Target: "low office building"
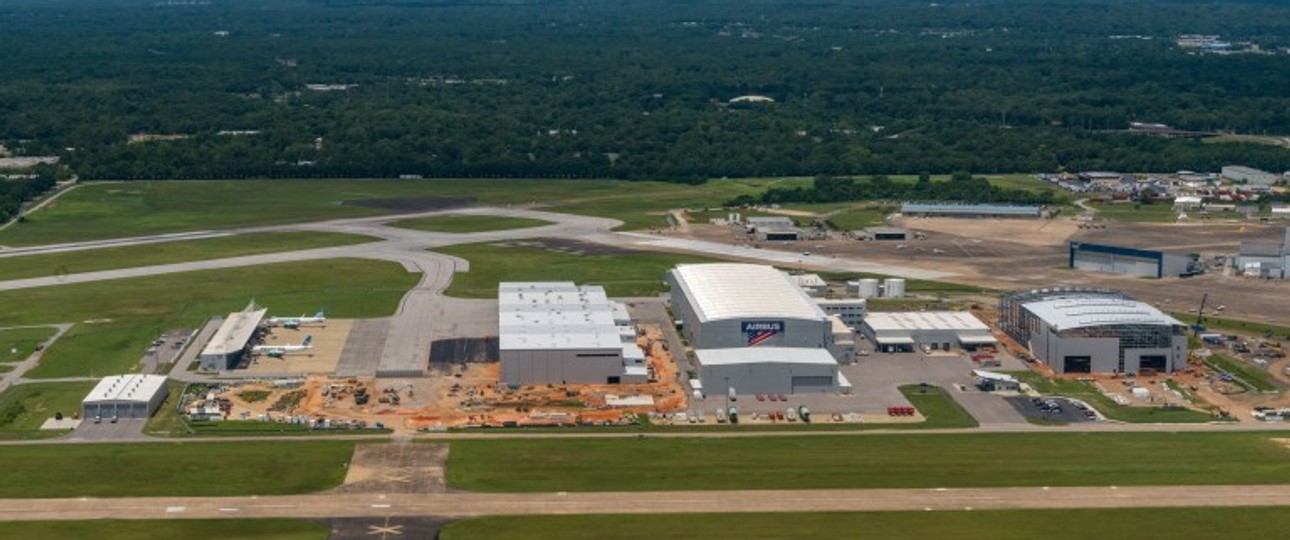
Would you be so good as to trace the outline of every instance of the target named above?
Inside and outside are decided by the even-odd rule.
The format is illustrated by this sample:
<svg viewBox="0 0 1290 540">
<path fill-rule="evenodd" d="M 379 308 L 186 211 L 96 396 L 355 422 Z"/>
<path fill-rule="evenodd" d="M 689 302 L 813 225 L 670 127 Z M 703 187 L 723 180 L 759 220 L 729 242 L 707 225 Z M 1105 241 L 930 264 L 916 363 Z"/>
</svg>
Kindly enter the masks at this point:
<svg viewBox="0 0 1290 540">
<path fill-rule="evenodd" d="M 851 385 L 839 371 L 839 365 L 828 352 L 820 349 L 783 348 L 777 347 L 756 347 L 749 348 L 701 349 L 696 351 L 702 387 L 713 396 L 722 395 L 733 389 L 738 394 L 850 393 Z"/>
<path fill-rule="evenodd" d="M 822 277 L 817 274 L 788 274 L 789 279 L 799 288 L 811 296 L 818 296 L 827 293 L 828 289 L 828 284 Z"/>
<path fill-rule="evenodd" d="M 861 328 L 866 337 L 873 342 L 878 349 L 885 352 L 912 352 L 918 349 L 931 350 L 951 350 L 955 348 L 974 350 L 982 346 L 998 344 L 988 326 L 968 312 L 938 311 L 934 312 L 870 312 L 865 318 Z"/>
<path fill-rule="evenodd" d="M 249 346 L 266 314 L 268 309 L 258 309 L 252 304 L 242 311 L 229 314 L 199 355 L 200 369 L 204 371 L 219 371 L 233 369 L 238 365 Z"/>
<path fill-rule="evenodd" d="M 845 324 L 854 329 L 860 329 L 867 312 L 867 300 L 860 298 L 847 298 L 825 299 L 821 298 L 815 300 L 817 306 L 828 316 L 836 316 Z"/>
<path fill-rule="evenodd" d="M 671 287 L 671 307 L 689 344 L 696 349 L 715 349 L 741 347 L 788 347 L 826 349 L 829 344 L 832 326 L 827 316 L 816 303 L 784 274 L 770 266 L 734 263 L 679 265 L 664 276 Z"/>
<path fill-rule="evenodd" d="M 1045 362 L 1057 373 L 1138 373 L 1148 370 L 1164 373 L 1185 369 L 1187 365 L 1187 326 L 1153 307 L 1112 289 L 1054 288 L 1008 293 L 1001 298 L 999 327 L 1017 342 L 1027 347 L 1037 360 Z"/>
<path fill-rule="evenodd" d="M 149 418 L 167 398 L 166 376 L 131 374 L 106 377 L 100 380 L 93 389 L 82 401 L 82 419 L 137 418 Z"/>
<path fill-rule="evenodd" d="M 570 282 L 544 282 L 540 283 L 503 283 L 499 285 L 499 354 L 501 362 L 501 382 L 508 384 L 610 384 L 647 382 L 644 354 L 635 343 L 635 335 L 630 326 L 621 324 L 626 311 L 608 299 L 603 288 L 596 286 L 578 286 Z"/>
<path fill-rule="evenodd" d="M 1155 278 L 1176 277 L 1189 274 L 1193 260 L 1188 256 L 1158 251 L 1084 242 L 1070 242 L 1068 248 L 1068 267 L 1075 269 Z"/>
</svg>

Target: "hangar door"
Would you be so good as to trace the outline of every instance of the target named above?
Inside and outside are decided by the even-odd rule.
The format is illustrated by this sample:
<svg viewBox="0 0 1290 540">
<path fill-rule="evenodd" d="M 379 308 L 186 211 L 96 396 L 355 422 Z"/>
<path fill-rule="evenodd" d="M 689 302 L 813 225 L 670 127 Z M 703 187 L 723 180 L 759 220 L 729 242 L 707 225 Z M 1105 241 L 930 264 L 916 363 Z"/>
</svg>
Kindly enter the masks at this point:
<svg viewBox="0 0 1290 540">
<path fill-rule="evenodd" d="M 1132 275 L 1144 277 L 1157 277 L 1159 273 L 1159 260 L 1096 252 L 1078 251 L 1074 260 L 1074 268 L 1084 270 Z"/>
<path fill-rule="evenodd" d="M 830 376 L 793 376 L 791 379 L 792 393 L 821 393 L 833 390 L 833 378 Z"/>
</svg>

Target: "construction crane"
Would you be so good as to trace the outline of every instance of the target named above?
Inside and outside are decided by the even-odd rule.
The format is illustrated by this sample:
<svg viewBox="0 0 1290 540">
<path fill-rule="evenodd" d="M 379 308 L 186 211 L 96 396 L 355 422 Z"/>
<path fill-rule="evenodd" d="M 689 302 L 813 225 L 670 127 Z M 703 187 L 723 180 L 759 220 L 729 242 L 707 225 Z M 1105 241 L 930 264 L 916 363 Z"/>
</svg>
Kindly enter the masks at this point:
<svg viewBox="0 0 1290 540">
<path fill-rule="evenodd" d="M 1203 293 L 1202 300 L 1198 309 L 1195 323 L 1191 327 L 1194 333 L 1198 334 L 1205 331 L 1207 329 L 1204 325 L 1204 310 L 1207 300 L 1208 293 Z"/>
</svg>

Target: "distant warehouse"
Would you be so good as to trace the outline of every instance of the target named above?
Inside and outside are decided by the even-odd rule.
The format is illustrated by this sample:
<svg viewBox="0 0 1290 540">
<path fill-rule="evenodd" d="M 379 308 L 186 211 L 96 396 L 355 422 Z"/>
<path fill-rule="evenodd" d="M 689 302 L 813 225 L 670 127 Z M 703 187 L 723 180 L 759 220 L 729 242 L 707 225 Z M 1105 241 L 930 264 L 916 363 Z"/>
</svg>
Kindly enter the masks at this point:
<svg viewBox="0 0 1290 540">
<path fill-rule="evenodd" d="M 946 203 L 911 203 L 902 203 L 901 212 L 904 216 L 921 217 L 953 217 L 976 218 L 1042 218 L 1042 207 L 1037 205 L 970 204 Z"/>
<path fill-rule="evenodd" d="M 1120 292 L 1102 289 L 1054 288 L 1007 293 L 1001 298 L 999 328 L 1019 343 L 1027 346 L 1036 359 L 1045 362 L 1057 373 L 1138 373 L 1148 369 L 1163 373 L 1185 369 L 1187 365 L 1187 326 L 1150 305 L 1135 300 Z"/>
<path fill-rule="evenodd" d="M 1192 265 L 1191 257 L 1183 255 L 1166 253 L 1158 251 L 1083 242 L 1069 242 L 1068 264 L 1070 268 L 1154 278 L 1176 277 L 1188 274 Z"/>
</svg>

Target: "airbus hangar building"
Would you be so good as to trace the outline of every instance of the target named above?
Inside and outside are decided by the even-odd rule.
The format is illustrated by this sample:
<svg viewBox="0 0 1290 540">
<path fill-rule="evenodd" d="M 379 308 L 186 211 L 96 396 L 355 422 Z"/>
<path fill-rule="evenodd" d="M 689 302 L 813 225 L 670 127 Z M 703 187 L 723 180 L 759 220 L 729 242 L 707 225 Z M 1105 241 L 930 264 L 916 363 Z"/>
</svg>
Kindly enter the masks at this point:
<svg viewBox="0 0 1290 540">
<path fill-rule="evenodd" d="M 694 348 L 703 387 L 714 393 L 722 393 L 730 386 L 740 393 L 846 392 L 851 386 L 839 372 L 838 358 L 850 359 L 844 348 L 849 341 L 839 340 L 832 320 L 790 277 L 770 266 L 732 263 L 681 265 L 668 272 L 665 278 L 671 287 L 671 304 L 684 336 Z M 839 323 L 848 335 L 850 329 Z"/>
</svg>

